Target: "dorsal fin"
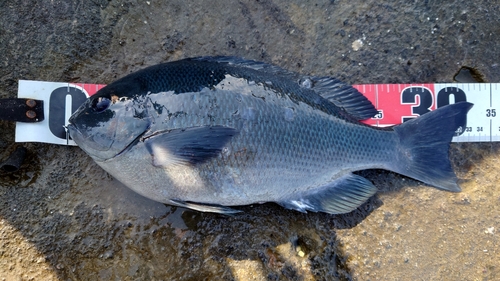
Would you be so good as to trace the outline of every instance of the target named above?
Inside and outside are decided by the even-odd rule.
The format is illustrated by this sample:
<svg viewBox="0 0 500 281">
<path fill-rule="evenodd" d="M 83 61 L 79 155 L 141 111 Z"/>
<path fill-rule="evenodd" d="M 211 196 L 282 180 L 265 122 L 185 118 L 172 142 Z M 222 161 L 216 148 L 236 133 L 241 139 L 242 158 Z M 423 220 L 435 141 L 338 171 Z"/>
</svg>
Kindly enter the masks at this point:
<svg viewBox="0 0 500 281">
<path fill-rule="evenodd" d="M 351 116 L 358 120 L 362 120 L 370 118 L 374 116 L 378 113 L 376 109 L 370 101 L 366 97 L 353 87 L 337 79 L 330 77 L 303 77 L 299 82 L 302 87 L 309 88 L 317 93 L 337 106 L 342 108 Z"/>
<path fill-rule="evenodd" d="M 330 77 L 302 76 L 294 72 L 283 69 L 277 66 L 261 62 L 236 57 L 224 56 L 218 56 L 216 57 L 203 57 L 195 58 L 195 60 L 208 61 L 231 64 L 287 78 L 298 83 L 300 87 L 311 90 L 335 105 L 336 106 L 343 109 L 349 115 L 356 120 L 362 120 L 370 118 L 374 116 L 378 113 L 376 109 L 368 99 L 353 87 L 337 79 Z"/>
<path fill-rule="evenodd" d="M 198 57 L 192 59 L 203 61 L 208 61 L 222 63 L 227 63 L 244 67 L 269 73 L 280 75 L 298 75 L 293 72 L 274 65 L 262 62 L 252 60 L 248 60 L 240 57 L 224 56 L 215 56 L 213 57 L 207 56 L 205 57 Z"/>
</svg>

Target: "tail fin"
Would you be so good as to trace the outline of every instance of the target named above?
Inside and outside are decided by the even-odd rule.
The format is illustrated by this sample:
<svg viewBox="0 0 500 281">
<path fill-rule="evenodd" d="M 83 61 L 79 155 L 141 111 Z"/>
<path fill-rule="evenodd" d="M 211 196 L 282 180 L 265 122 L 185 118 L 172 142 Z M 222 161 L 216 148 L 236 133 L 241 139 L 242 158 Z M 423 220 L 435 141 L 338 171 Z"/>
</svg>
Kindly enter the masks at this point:
<svg viewBox="0 0 500 281">
<path fill-rule="evenodd" d="M 449 159 L 449 145 L 451 140 L 459 126 L 465 124 L 467 113 L 474 104 L 466 102 L 459 102 L 459 103 L 448 105 L 397 126 L 393 128 L 399 138 L 400 142 L 398 148 L 398 157 L 394 164 L 393 171 L 421 181 L 440 189 L 457 192 L 461 190 L 456 182 L 457 178 L 452 169 Z"/>
</svg>

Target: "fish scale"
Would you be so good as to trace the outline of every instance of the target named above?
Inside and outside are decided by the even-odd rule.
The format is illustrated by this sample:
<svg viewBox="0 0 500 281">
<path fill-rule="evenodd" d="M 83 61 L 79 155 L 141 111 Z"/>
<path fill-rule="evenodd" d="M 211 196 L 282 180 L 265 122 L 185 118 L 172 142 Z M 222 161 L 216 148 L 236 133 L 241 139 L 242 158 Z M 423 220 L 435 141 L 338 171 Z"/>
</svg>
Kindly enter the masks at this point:
<svg viewBox="0 0 500 281">
<path fill-rule="evenodd" d="M 227 57 L 204 57 L 157 65 L 126 76 L 103 88 L 80 107 L 70 119 L 68 128 L 73 139 L 103 168 L 133 190 L 153 200 L 203 211 L 230 213 L 237 212 L 229 207 L 263 202 L 275 202 L 285 207 L 299 211 L 320 211 L 334 214 L 352 211 L 376 192 L 377 188 L 368 180 L 351 172 L 374 168 L 388 169 L 417 179 L 439 188 L 452 191 L 460 190 L 447 157 L 449 142 L 472 105 L 464 102 L 447 106 L 391 129 L 377 129 L 358 122 L 377 113 L 372 104 L 355 89 L 333 78 L 301 76 L 268 64 Z"/>
</svg>

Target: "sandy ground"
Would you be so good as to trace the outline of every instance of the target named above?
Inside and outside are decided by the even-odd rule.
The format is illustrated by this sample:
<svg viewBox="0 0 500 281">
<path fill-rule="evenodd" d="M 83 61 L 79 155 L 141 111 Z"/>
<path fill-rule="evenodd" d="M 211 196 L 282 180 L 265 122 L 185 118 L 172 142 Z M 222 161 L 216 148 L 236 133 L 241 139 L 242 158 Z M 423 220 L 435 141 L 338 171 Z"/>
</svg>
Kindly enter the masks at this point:
<svg viewBox="0 0 500 281">
<path fill-rule="evenodd" d="M 464 191 L 455 194 L 437 190 L 392 173 L 372 171 L 365 174 L 380 188 L 379 194 L 353 213 L 341 216 L 296 213 L 272 204 L 242 207 L 246 214 L 233 217 L 205 214 L 163 205 L 136 195 L 103 171 L 78 148 L 40 144 L 14 144 L 14 124 L 0 121 L 0 162 L 20 145 L 28 148 L 28 156 L 22 168 L 14 174 L 0 174 L 0 278 L 7 280 L 494 280 L 500 279 L 499 244 L 500 198 L 498 164 L 499 145 L 495 143 L 466 143 L 453 145 L 450 154 Z M 288 69 L 306 74 L 335 76 L 349 83 L 450 82 L 462 66 L 471 67 L 487 82 L 500 82 L 499 7 L 494 1 L 321 1 L 212 1 L 130 1 L 84 0 L 50 1 L 7 1 L 0 2 L 0 98 L 15 97 L 19 79 L 97 83 L 108 83 L 130 72 L 161 62 L 202 55 L 234 55 L 276 64 Z"/>
</svg>

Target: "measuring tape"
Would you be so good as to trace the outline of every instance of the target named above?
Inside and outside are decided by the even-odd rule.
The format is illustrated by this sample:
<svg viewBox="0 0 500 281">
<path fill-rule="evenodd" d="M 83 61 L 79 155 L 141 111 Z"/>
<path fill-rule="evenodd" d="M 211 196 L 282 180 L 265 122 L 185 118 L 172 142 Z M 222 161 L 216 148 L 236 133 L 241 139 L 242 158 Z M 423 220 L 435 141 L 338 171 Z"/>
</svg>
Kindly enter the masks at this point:
<svg viewBox="0 0 500 281">
<path fill-rule="evenodd" d="M 415 118 L 423 114 L 449 104 L 461 101 L 467 101 L 474 104 L 467 117 L 467 124 L 457 130 L 457 136 L 453 137 L 453 142 L 487 142 L 500 141 L 500 122 L 497 117 L 497 110 L 496 105 L 500 105 L 500 83 L 475 83 L 465 84 L 461 83 L 447 84 L 439 84 L 377 84 L 353 85 L 373 103 L 378 110 L 378 114 L 374 117 L 363 122 L 370 125 L 382 127 L 400 124 L 408 119 Z M 37 123 L 24 123 L 18 122 L 16 126 L 16 142 L 39 142 L 76 145 L 73 141 L 67 142 L 65 126 L 69 117 L 88 97 L 94 94 L 106 85 L 97 84 L 65 83 L 19 80 L 18 97 L 43 100 L 45 120 Z"/>
<path fill-rule="evenodd" d="M 453 142 L 485 142 L 500 141 L 500 122 L 497 117 L 496 107 L 500 102 L 499 96 L 500 84 L 496 83 L 444 84 L 385 84 L 353 85 L 375 105 L 379 112 L 375 117 L 362 122 L 370 125 L 379 126 L 390 126 L 399 124 L 409 119 L 417 117 L 427 112 L 452 103 L 463 101 L 467 101 L 475 104 L 469 112 L 467 116 L 467 123 L 465 127 L 458 128 L 457 133 L 460 135 L 453 138 Z M 494 101 L 494 92 L 496 97 Z"/>
</svg>

